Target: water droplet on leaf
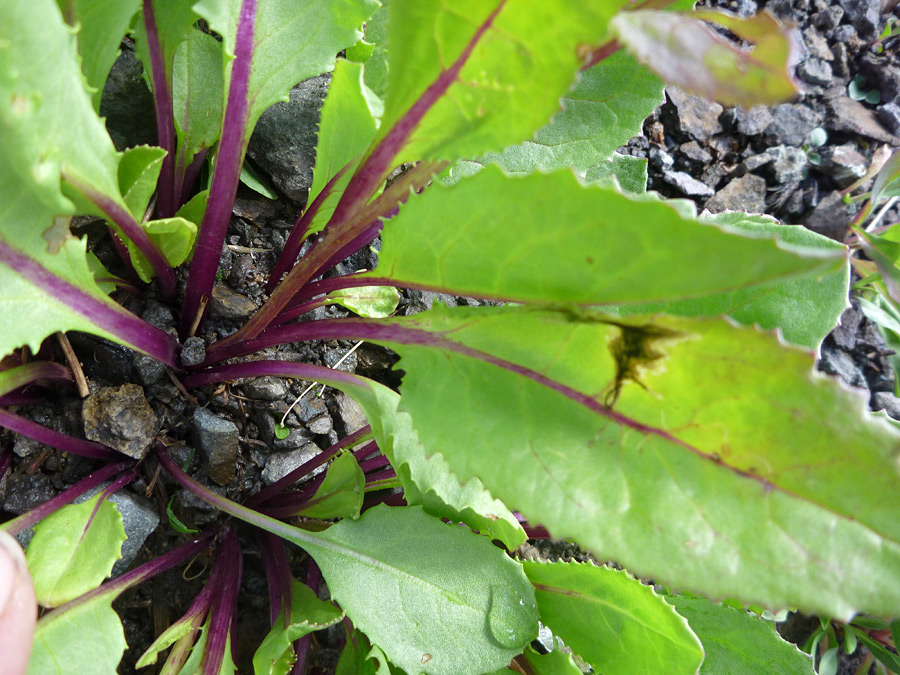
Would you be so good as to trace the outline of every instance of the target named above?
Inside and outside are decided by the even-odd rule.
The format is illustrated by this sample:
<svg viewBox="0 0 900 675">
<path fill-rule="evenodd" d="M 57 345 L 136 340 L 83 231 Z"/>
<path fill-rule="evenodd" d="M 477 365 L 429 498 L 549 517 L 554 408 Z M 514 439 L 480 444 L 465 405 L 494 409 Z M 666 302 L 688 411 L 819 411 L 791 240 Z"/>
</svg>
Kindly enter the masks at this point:
<svg viewBox="0 0 900 675">
<path fill-rule="evenodd" d="M 498 644 L 505 648 L 518 649 L 522 647 L 537 635 L 537 614 L 533 598 L 526 598 L 516 588 L 493 586 L 491 590 L 491 595 L 488 613 L 488 627 L 491 634 Z"/>
</svg>

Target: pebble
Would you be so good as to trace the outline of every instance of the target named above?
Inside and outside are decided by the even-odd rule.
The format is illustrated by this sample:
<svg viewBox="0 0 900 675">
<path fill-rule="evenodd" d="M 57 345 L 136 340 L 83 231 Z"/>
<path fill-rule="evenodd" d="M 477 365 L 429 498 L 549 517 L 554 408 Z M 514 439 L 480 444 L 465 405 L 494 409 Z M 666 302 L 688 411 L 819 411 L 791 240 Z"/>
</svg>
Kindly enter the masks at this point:
<svg viewBox="0 0 900 675">
<path fill-rule="evenodd" d="M 846 384 L 852 387 L 866 388 L 866 380 L 862 370 L 857 366 L 850 355 L 843 351 L 831 346 L 827 343 L 823 343 L 821 359 L 818 364 L 819 369 L 829 374 L 836 375 Z"/>
<path fill-rule="evenodd" d="M 747 109 L 735 108 L 726 111 L 727 117 L 731 122 L 731 126 L 739 133 L 748 136 L 753 136 L 763 133 L 768 126 L 774 122 L 774 117 L 767 106 L 757 105 Z"/>
<path fill-rule="evenodd" d="M 345 435 L 352 434 L 368 424 L 365 414 L 357 402 L 351 397 L 345 394 L 341 393 L 337 395 L 338 413 L 343 423 Z"/>
<path fill-rule="evenodd" d="M 748 173 L 731 181 L 706 202 L 705 208 L 714 213 L 720 213 L 724 211 L 744 211 L 752 213 L 761 213 L 765 211 L 766 179 L 754 174 Z"/>
<path fill-rule="evenodd" d="M 771 172 L 775 182 L 779 186 L 800 181 L 805 177 L 809 162 L 806 154 L 801 148 L 785 145 L 780 145 L 768 149 L 767 153 L 772 157 L 772 162 L 766 165 Z"/>
<path fill-rule="evenodd" d="M 669 100 L 676 109 L 678 114 L 677 121 L 680 132 L 698 141 L 704 141 L 716 134 L 721 133 L 722 127 L 718 119 L 724 109 L 720 104 L 708 100 L 685 92 L 677 87 L 671 86 L 666 89 Z"/>
<path fill-rule="evenodd" d="M 168 308 L 157 303 L 152 303 L 141 315 L 142 319 L 153 326 L 162 330 L 175 326 L 175 319 L 172 311 Z"/>
<path fill-rule="evenodd" d="M 821 153 L 821 161 L 818 167 L 819 171 L 832 177 L 841 188 L 847 187 L 866 174 L 869 164 L 865 157 L 857 151 L 854 143 L 847 143 L 842 145 L 825 148 Z"/>
<path fill-rule="evenodd" d="M 313 443 L 306 443 L 301 448 L 285 452 L 276 452 L 268 455 L 265 467 L 262 471 L 261 478 L 266 485 L 271 485 L 316 456 L 321 453 L 321 449 Z M 326 465 L 322 465 L 310 474 L 315 476 L 325 470 Z"/>
<path fill-rule="evenodd" d="M 892 418 L 896 420 L 900 420 L 900 400 L 890 392 L 883 392 L 879 391 L 872 394 L 870 402 L 870 406 L 873 411 L 883 410 Z"/>
<path fill-rule="evenodd" d="M 254 378 L 243 383 L 242 387 L 245 394 L 249 397 L 255 399 L 269 401 L 278 401 L 284 399 L 288 394 L 288 387 L 282 379 L 270 376 Z"/>
<path fill-rule="evenodd" d="M 829 86 L 832 82 L 833 74 L 831 65 L 825 60 L 818 58 L 808 58 L 800 63 L 796 71 L 799 78 L 811 84 L 822 86 Z"/>
<path fill-rule="evenodd" d="M 894 102 L 890 102 L 880 106 L 877 112 L 879 121 L 893 134 L 900 136 L 900 105 Z"/>
<path fill-rule="evenodd" d="M 143 458 L 155 437 L 160 425 L 158 417 L 147 401 L 142 388 L 135 384 L 126 384 L 119 387 L 104 387 L 84 399 L 82 407 L 83 424 L 86 438 L 102 443 L 130 457 L 137 459 Z"/>
<path fill-rule="evenodd" d="M 189 368 L 200 365 L 206 359 L 205 342 L 202 338 L 196 336 L 185 338 L 180 355 L 182 365 Z"/>
<path fill-rule="evenodd" d="M 832 30 L 839 25 L 844 14 L 843 8 L 838 5 L 832 5 L 827 8 L 813 15 L 812 20 L 814 26 L 824 32 Z"/>
<path fill-rule="evenodd" d="M 220 485 L 226 485 L 234 481 L 239 443 L 239 432 L 237 427 L 232 421 L 221 418 L 206 408 L 196 408 L 193 417 L 193 440 L 197 447 L 203 455 L 206 463 L 206 473 L 209 478 Z"/>
<path fill-rule="evenodd" d="M 209 308 L 210 317 L 232 320 L 241 320 L 249 318 L 256 310 L 257 306 L 247 297 L 234 291 L 223 283 L 216 283 L 213 288 Z"/>
<path fill-rule="evenodd" d="M 881 9 L 881 0 L 837 0 L 845 12 L 847 18 L 862 35 L 873 34 L 878 28 Z"/>
<path fill-rule="evenodd" d="M 134 361 L 134 373 L 142 385 L 147 386 L 153 385 L 161 379 L 165 374 L 165 365 L 159 361 L 151 357 L 141 354 L 136 354 Z"/>
<path fill-rule="evenodd" d="M 877 120 L 872 110 L 843 94 L 843 87 L 839 91 L 829 90 L 826 94 L 827 99 L 826 103 L 829 113 L 829 121 L 832 128 L 838 131 L 844 131 L 854 134 L 858 134 L 893 145 L 900 145 L 900 140 L 886 131 Z"/>
<path fill-rule="evenodd" d="M 847 204 L 844 203 L 842 195 L 839 191 L 833 191 L 820 199 L 818 203 L 811 213 L 802 219 L 802 223 L 809 229 L 837 241 L 844 241 L 850 222 L 850 217 Z"/>
<path fill-rule="evenodd" d="M 307 426 L 312 433 L 319 435 L 326 435 L 332 431 L 333 427 L 333 421 L 331 417 L 326 414 L 310 421 Z"/>
<path fill-rule="evenodd" d="M 773 122 L 766 130 L 766 134 L 774 144 L 778 144 L 798 146 L 804 142 L 812 130 L 821 124 L 821 117 L 815 111 L 803 104 L 780 104 L 772 110 Z"/>
<path fill-rule="evenodd" d="M 663 172 L 663 179 L 686 196 L 691 197 L 708 197 L 714 195 L 714 190 L 706 184 L 681 171 L 667 170 Z"/>
</svg>

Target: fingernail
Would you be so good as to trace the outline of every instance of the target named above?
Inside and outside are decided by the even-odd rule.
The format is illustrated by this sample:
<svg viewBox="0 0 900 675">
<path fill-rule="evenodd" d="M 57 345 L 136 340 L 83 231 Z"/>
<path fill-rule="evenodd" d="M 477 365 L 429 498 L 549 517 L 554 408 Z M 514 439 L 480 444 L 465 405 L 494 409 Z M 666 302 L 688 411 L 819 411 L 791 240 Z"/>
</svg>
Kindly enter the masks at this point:
<svg viewBox="0 0 900 675">
<path fill-rule="evenodd" d="M 21 579 L 27 575 L 27 566 L 24 553 L 16 540 L 10 535 L 4 531 L 0 530 L 0 615 L 3 614 L 13 594 L 17 584 Z"/>
</svg>

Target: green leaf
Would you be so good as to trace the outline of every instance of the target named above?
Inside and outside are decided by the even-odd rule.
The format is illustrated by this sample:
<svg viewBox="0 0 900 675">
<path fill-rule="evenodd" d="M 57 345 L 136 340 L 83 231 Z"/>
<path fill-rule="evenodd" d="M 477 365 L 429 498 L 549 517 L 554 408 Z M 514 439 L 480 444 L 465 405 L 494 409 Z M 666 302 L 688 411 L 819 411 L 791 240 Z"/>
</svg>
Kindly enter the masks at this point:
<svg viewBox="0 0 900 675">
<path fill-rule="evenodd" d="M 642 123 L 664 99 L 662 81 L 645 67 L 637 63 L 631 55 L 620 51 L 582 73 L 571 91 L 562 98 L 563 111 L 555 115 L 550 123 L 535 132 L 534 139 L 506 149 L 500 154 L 483 156 L 480 161 L 496 163 L 509 173 L 545 172 L 570 167 L 584 169 L 611 159 L 616 149 L 633 137 L 642 133 Z"/>
<path fill-rule="evenodd" d="M 528 538 L 525 531 L 507 507 L 488 492 L 477 477 L 472 477 L 464 484 L 451 472 L 447 463 L 440 453 L 428 454 L 420 443 L 409 415 L 398 411 L 400 396 L 385 387 L 377 387 L 370 393 L 364 403 L 378 439 L 378 446 L 394 468 L 403 485 L 404 497 L 409 505 L 422 505 L 429 514 L 455 522 L 463 522 L 476 531 L 490 534 L 491 538 L 499 540 L 512 552 Z"/>
<path fill-rule="evenodd" d="M 407 672 L 431 675 L 480 675 L 505 665 L 537 635 L 537 614 L 532 588 L 519 565 L 485 538 L 427 515 L 418 507 L 393 508 L 378 506 L 365 512 L 357 521 L 345 519 L 317 536 L 273 521 L 273 531 L 303 547 L 317 562 L 333 596 L 356 627 L 365 632 L 393 663 Z"/>
<path fill-rule="evenodd" d="M 111 68 L 119 54 L 120 43 L 140 5 L 140 0 L 57 0 L 66 22 L 70 25 L 76 27 L 79 49 L 82 59 L 82 67 L 87 83 L 91 90 L 94 110 L 99 111 L 101 94 Z"/>
<path fill-rule="evenodd" d="M 335 183 L 314 217 L 306 234 L 320 231 L 328 221 L 347 185 L 359 160 L 374 138 L 378 127 L 377 122 L 383 111 L 383 104 L 364 83 L 363 68 L 361 64 L 339 59 L 336 64 L 328 92 L 321 111 L 316 152 L 316 161 L 309 196 L 310 205 L 336 174 L 349 164 L 348 168 Z"/>
<path fill-rule="evenodd" d="M 189 656 L 177 675 L 209 675 L 204 663 L 210 622 L 209 617 L 201 630 L 200 635 Z M 225 655 L 220 668 L 214 675 L 233 675 L 237 672 L 232 658 L 231 641 L 231 632 L 229 631 L 226 637 Z"/>
<path fill-rule="evenodd" d="M 777 632 L 773 623 L 746 611 L 717 604 L 703 598 L 692 598 L 677 596 L 667 596 L 666 600 L 685 618 L 702 643 L 706 655 L 700 671 L 701 675 L 712 675 L 726 672 L 732 675 L 756 675 L 763 672 L 772 675 L 815 675 L 811 659 L 794 645 L 783 640 Z"/>
<path fill-rule="evenodd" d="M 277 200 L 279 196 L 275 188 L 268 179 L 253 168 L 249 163 L 245 162 L 242 167 L 240 175 L 240 181 L 245 185 L 256 192 L 260 195 L 271 200 Z"/>
<path fill-rule="evenodd" d="M 645 193 L 648 179 L 648 163 L 646 159 L 615 153 L 611 160 L 603 162 L 586 170 L 584 178 L 586 182 L 601 182 L 614 176 L 623 192 L 638 194 Z"/>
<path fill-rule="evenodd" d="M 392 0 L 388 5 L 388 46 L 389 74 L 381 136 L 396 124 L 431 85 L 461 57 L 464 61 L 458 76 L 423 118 L 396 159 L 400 162 L 421 159 L 456 159 L 497 151 L 528 139 L 559 110 L 559 99 L 567 93 L 583 60 L 578 52 L 605 39 L 609 22 L 625 1 L 613 0 L 599 3 L 586 0 L 574 0 L 564 3 L 521 3 L 475 0 L 461 0 L 450 4 L 424 3 L 417 0 Z M 466 59 L 464 51 L 482 28 L 486 29 Z"/>
<path fill-rule="evenodd" d="M 525 661 L 531 669 L 534 675 L 580 675 L 582 671 L 578 667 L 573 660 L 571 654 L 565 652 L 560 649 L 556 649 L 548 654 L 539 654 L 530 647 L 528 647 L 519 658 Z"/>
<path fill-rule="evenodd" d="M 143 220 L 147 207 L 156 187 L 163 159 L 167 153 L 161 148 L 143 145 L 126 149 L 121 155 L 118 168 L 118 177 L 119 187 L 129 210 L 132 215 L 139 222 Z"/>
<path fill-rule="evenodd" d="M 110 573 L 114 564 L 121 556 L 121 547 L 126 539 L 121 515 L 116 507 L 98 495 L 82 504 L 70 504 L 48 516 L 35 526 L 35 534 L 28 547 L 26 557 L 38 602 L 45 607 L 58 606 L 98 586 Z"/>
<path fill-rule="evenodd" d="M 189 534 L 198 533 L 199 530 L 188 527 L 175 513 L 172 505 L 176 495 L 173 494 L 166 503 L 166 513 L 170 526 L 176 531 L 183 534 Z"/>
<path fill-rule="evenodd" d="M 609 675 L 659 672 L 693 674 L 697 672 L 704 657 L 700 642 L 688 626 L 687 622 L 649 586 L 644 585 L 624 571 L 589 564 L 524 562 L 524 571 L 535 588 L 541 622 L 599 672 Z"/>
<path fill-rule="evenodd" d="M 224 98 L 224 81 L 222 44 L 211 36 L 198 30 L 190 30 L 175 51 L 172 64 L 172 96 L 178 147 L 179 166 L 178 171 L 182 175 L 196 153 L 213 146 L 218 138 L 222 119 Z"/>
<path fill-rule="evenodd" d="M 635 10 L 621 13 L 612 20 L 611 26 L 619 41 L 644 63 L 660 74 L 665 82 L 727 105 L 751 106 L 757 104 L 775 104 L 792 98 L 798 93 L 792 70 L 802 52 L 798 35 L 778 22 L 771 14 L 763 13 L 747 18 L 712 11 L 680 12 L 649 10 Z M 727 29 L 743 40 L 754 44 L 751 50 L 724 39 L 703 22 L 711 22 Z"/>
<path fill-rule="evenodd" d="M 372 647 L 365 635 L 355 630 L 352 635 L 347 639 L 336 667 L 335 675 L 391 675 L 391 670 L 382 652 L 376 647 Z"/>
<path fill-rule="evenodd" d="M 115 675 L 120 660 L 127 645 L 120 619 L 111 606 L 114 596 L 103 594 L 69 610 L 51 620 L 52 614 L 38 621 L 27 675 L 70 675 L 74 673 L 91 673 L 97 675 Z"/>
<path fill-rule="evenodd" d="M 343 618 L 343 612 L 332 604 L 319 599 L 309 587 L 291 579 L 291 619 L 286 624 L 281 613 L 253 657 L 254 675 L 287 675 L 296 660 L 293 648 L 293 642 L 314 631 L 321 630 L 337 623 Z"/>
<path fill-rule="evenodd" d="M 179 640 L 190 634 L 199 632 L 203 616 L 185 615 L 167 627 L 154 641 L 141 656 L 135 664 L 135 668 L 142 668 L 156 663 L 160 653 L 174 644 Z"/>
<path fill-rule="evenodd" d="M 153 0 L 152 4 L 159 42 L 162 52 L 167 84 L 172 87 L 173 64 L 176 52 L 185 41 L 191 39 L 192 33 L 199 32 L 194 25 L 200 16 L 193 10 L 192 3 L 181 0 Z M 151 75 L 152 65 L 149 55 L 143 17 L 140 21 L 136 21 L 133 30 L 136 56 L 141 60 L 146 78 L 151 89 L 154 84 Z M 207 86 L 212 86 L 214 82 L 209 82 Z M 175 107 L 176 112 L 180 109 Z"/>
<path fill-rule="evenodd" d="M 175 267 L 186 261 L 191 256 L 199 227 L 195 223 L 180 217 L 175 217 L 150 221 L 142 225 L 150 238 L 163 254 L 170 265 Z M 153 270 L 146 258 L 136 248 L 132 243 L 128 241 L 128 246 L 135 269 L 144 281 L 148 282 L 153 276 Z"/>
<path fill-rule="evenodd" d="M 665 313 L 688 317 L 728 315 L 744 325 L 756 325 L 765 330 L 780 329 L 785 341 L 814 350 L 837 324 L 841 314 L 846 307 L 850 274 L 849 263 L 838 268 L 819 275 L 791 279 L 723 293 L 699 299 L 623 307 L 616 310 L 620 315 Z M 730 212 L 716 215 L 702 214 L 699 221 L 715 224 L 734 232 L 742 232 L 756 236 L 773 236 L 786 247 L 796 247 L 836 254 L 845 253 L 846 247 L 825 237 L 812 232 L 801 226 L 785 226 L 768 216 Z"/>
<path fill-rule="evenodd" d="M 392 315 L 396 309 L 399 302 L 399 294 L 396 288 L 389 286 L 367 286 L 334 291 L 326 296 L 326 302 L 340 305 L 363 317 L 370 318 L 384 318 Z"/>
<path fill-rule="evenodd" d="M 900 242 L 894 241 L 890 238 L 873 234 L 854 226 L 853 230 L 858 236 L 865 253 L 875 262 L 885 288 L 889 296 L 895 303 L 900 302 L 900 269 L 898 265 L 900 261 Z"/>
<path fill-rule="evenodd" d="M 363 501 L 365 488 L 365 476 L 351 452 L 345 452 L 333 460 L 328 468 L 325 478 L 310 501 L 298 514 L 311 518 L 358 518 Z"/>
<path fill-rule="evenodd" d="M 249 109 L 247 115 L 246 138 L 248 139 L 260 115 L 276 102 L 288 100 L 289 91 L 300 81 L 333 69 L 336 53 L 356 43 L 361 36 L 360 26 L 378 7 L 376 0 L 343 0 L 338 3 L 322 3 L 315 0 L 270 0 L 258 3 L 254 27 L 254 48 L 248 94 Z M 201 0 L 192 6 L 223 39 L 225 61 L 233 59 L 238 15 L 241 3 L 232 1 L 222 3 L 217 0 Z M 226 81 L 230 80 L 230 68 L 226 68 Z M 227 98 L 228 87 L 226 83 L 224 91 Z M 309 32 L 312 25 L 316 31 Z"/>
<path fill-rule="evenodd" d="M 773 336 L 722 321 L 667 318 L 610 320 L 595 312 L 549 311 L 512 307 L 436 308 L 424 314 L 387 320 L 379 338 L 370 330 L 365 338 L 391 347 L 401 354 L 400 366 L 405 372 L 400 410 L 410 413 L 423 446 L 439 449 L 461 482 L 477 475 L 492 494 L 559 537 L 572 537 L 602 559 L 613 559 L 637 575 L 713 597 L 730 597 L 772 609 L 791 607 L 844 619 L 859 611 L 890 616 L 900 604 L 900 592 L 891 581 L 900 571 L 900 524 L 891 516 L 900 503 L 896 450 L 900 436 L 883 421 L 868 417 L 863 399 L 826 377 L 812 373 L 813 354 L 781 345 Z M 484 452 L 485 420 L 490 420 L 491 452 Z"/>
<path fill-rule="evenodd" d="M 837 269 L 846 257 L 843 251 L 781 244 L 772 237 L 734 236 L 744 230 L 720 227 L 682 218 L 671 206 L 652 197 L 627 197 L 612 189 L 581 185 L 569 171 L 509 178 L 496 167 L 489 167 L 449 187 L 438 184 L 409 200 L 385 226 L 378 268 L 371 276 L 388 277 L 402 285 L 423 286 L 457 295 L 499 298 L 519 302 L 599 304 L 684 300 L 781 281 L 805 274 L 819 274 Z"/>
</svg>

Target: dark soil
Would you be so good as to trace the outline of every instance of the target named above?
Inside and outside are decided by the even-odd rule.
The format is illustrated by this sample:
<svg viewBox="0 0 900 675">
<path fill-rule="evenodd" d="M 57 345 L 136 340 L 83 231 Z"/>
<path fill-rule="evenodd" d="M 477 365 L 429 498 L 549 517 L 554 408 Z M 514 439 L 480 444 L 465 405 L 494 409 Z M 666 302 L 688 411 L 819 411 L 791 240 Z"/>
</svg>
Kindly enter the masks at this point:
<svg viewBox="0 0 900 675">
<path fill-rule="evenodd" d="M 671 198 L 689 198 L 712 211 L 739 209 L 769 213 L 787 223 L 801 223 L 836 240 L 844 237 L 855 207 L 844 205 L 839 192 L 867 171 L 880 154 L 900 146 L 900 38 L 885 39 L 880 51 L 872 46 L 889 15 L 879 15 L 880 0 L 727 0 L 706 3 L 747 15 L 766 9 L 797 26 L 808 54 L 797 68 L 804 89 L 795 101 L 773 108 L 725 109 L 672 89 L 665 102 L 644 124 L 644 134 L 631 140 L 620 152 L 649 158 L 649 188 Z M 312 446 L 323 450 L 360 425 L 358 408 L 327 387 L 321 399 L 307 400 L 286 418 L 291 435 L 278 440 L 273 424 L 306 386 L 306 382 L 253 381 L 193 392 L 197 400 L 187 399 L 161 368 L 127 349 L 87 335 L 71 338 L 94 392 L 118 398 L 124 384 L 138 384 L 149 407 L 140 422 L 171 444 L 173 455 L 192 475 L 239 502 L 258 491 L 283 459 L 280 476 L 289 471 L 290 458 Z M 262 303 L 269 272 L 304 201 L 311 178 L 318 110 L 329 79 L 321 76 L 296 87 L 289 104 L 280 104 L 264 116 L 250 145 L 249 159 L 285 197 L 272 202 L 243 187 L 235 206 L 210 316 L 200 336 L 206 345 L 231 333 Z M 900 402 L 893 396 L 894 379 L 879 332 L 853 305 L 823 346 L 819 368 L 838 375 L 850 386 L 868 389 L 873 407 L 900 419 Z M 123 618 L 129 648 L 118 672 L 135 673 L 133 664 L 158 633 L 184 611 L 201 586 L 211 560 L 201 557 L 186 571 L 172 571 L 121 596 L 114 606 Z M 215 520 L 216 514 L 172 484 L 157 478 L 155 462 L 146 460 L 141 478 L 123 491 L 134 504 L 125 526 L 138 545 L 119 573 L 172 548 L 179 539 L 167 522 L 166 503 L 174 493 L 176 514 L 191 528 Z M 38 505 L 89 473 L 95 464 L 4 433 L 0 438 L 0 449 L 12 448 L 17 456 L 11 472 L 0 483 L 0 506 L 7 517 Z M 119 147 L 154 141 L 152 103 L 141 79 L 140 65 L 126 46 L 105 91 L 101 110 Z M 250 530 L 239 530 L 245 554 L 239 613 L 239 672 L 253 672 L 248 662 L 269 626 L 267 586 L 258 549 Z M 85 434 L 81 400 L 62 391 L 53 401 L 19 410 L 36 421 L 79 437 Z M 391 370 L 397 356 L 383 348 L 364 344 L 340 366 L 397 388 L 401 374 Z M 332 341 L 270 349 L 266 356 L 332 366 L 354 346 L 352 342 Z M 175 330 L 174 313 L 155 299 L 152 287 L 142 298 L 119 297 L 126 307 L 162 329 Z M 312 665 L 332 673 L 342 637 L 341 628 L 316 634 Z M 86 219 L 78 225 L 101 260 L 116 272 L 119 261 L 101 223 Z M 404 292 L 399 313 L 413 313 L 430 307 L 435 299 L 450 305 L 471 304 L 472 300 L 418 292 Z M 233 439 L 234 454 L 227 457 L 191 452 L 207 433 Z M 529 550 L 546 557 L 585 558 L 573 544 L 532 541 Z M 802 644 L 818 623 L 796 615 L 783 627 L 785 636 Z M 334 275 L 376 266 L 378 253 L 367 249 L 339 266 Z M 881 93 L 879 103 L 856 102 L 848 96 L 848 86 L 859 76 L 857 88 Z M 291 546 L 291 563 L 298 578 L 305 578 L 304 552 Z M 842 660 L 840 673 L 856 672 L 862 651 Z M 316 309 L 313 318 L 347 315 L 345 309 Z M 808 141 L 815 128 L 824 130 L 827 140 L 814 148 Z M 900 207 L 883 214 L 883 223 L 900 221 Z"/>
</svg>

